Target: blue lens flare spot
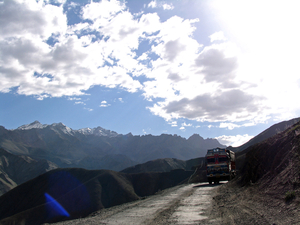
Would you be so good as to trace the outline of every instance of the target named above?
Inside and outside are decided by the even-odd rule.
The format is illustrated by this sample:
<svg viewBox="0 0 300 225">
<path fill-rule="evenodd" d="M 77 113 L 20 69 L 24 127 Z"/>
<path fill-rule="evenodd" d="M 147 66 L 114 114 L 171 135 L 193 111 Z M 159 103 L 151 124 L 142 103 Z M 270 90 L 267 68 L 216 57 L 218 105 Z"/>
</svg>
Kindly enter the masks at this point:
<svg viewBox="0 0 300 225">
<path fill-rule="evenodd" d="M 53 217 L 59 216 L 63 216 L 70 217 L 69 213 L 65 210 L 63 206 L 59 203 L 51 196 L 47 193 L 45 193 L 46 203 L 47 208 L 48 212 L 48 216 Z"/>
</svg>

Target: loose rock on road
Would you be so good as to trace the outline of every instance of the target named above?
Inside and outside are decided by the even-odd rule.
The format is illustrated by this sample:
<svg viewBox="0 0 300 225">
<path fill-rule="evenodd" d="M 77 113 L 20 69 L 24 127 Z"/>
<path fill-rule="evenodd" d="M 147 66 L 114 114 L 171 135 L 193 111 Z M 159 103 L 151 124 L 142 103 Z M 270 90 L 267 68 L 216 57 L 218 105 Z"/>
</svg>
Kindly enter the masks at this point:
<svg viewBox="0 0 300 225">
<path fill-rule="evenodd" d="M 204 183 L 202 184 L 191 184 L 174 187 L 160 192 L 160 193 L 142 200 L 102 210 L 93 214 L 92 216 L 86 218 L 62 222 L 57 224 L 86 224 L 95 225 L 102 224 L 113 225 L 118 224 L 129 225 L 146 224 L 150 225 L 155 224 L 213 224 L 219 223 L 218 219 L 210 217 L 212 201 L 215 192 L 214 190 L 219 186 L 209 185 Z"/>
</svg>

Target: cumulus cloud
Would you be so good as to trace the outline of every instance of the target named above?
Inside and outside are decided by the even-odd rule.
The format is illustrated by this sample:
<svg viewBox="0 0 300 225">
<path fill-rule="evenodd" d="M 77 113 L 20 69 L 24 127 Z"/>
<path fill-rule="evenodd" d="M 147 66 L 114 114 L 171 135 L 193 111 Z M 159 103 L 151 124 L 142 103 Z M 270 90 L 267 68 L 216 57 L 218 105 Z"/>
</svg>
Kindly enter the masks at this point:
<svg viewBox="0 0 300 225">
<path fill-rule="evenodd" d="M 259 107 L 256 103 L 256 97 L 249 95 L 238 89 L 232 89 L 234 90 L 222 91 L 220 90 L 218 94 L 214 96 L 207 94 L 197 96 L 192 99 L 184 98 L 177 101 L 172 101 L 166 104 L 161 104 L 162 110 L 155 113 L 160 113 L 161 116 L 167 115 L 171 115 L 176 118 L 186 118 L 194 120 L 203 121 L 228 121 L 226 120 L 235 121 L 249 119 L 249 113 L 259 111 Z"/>
<path fill-rule="evenodd" d="M 243 134 L 245 135 L 228 136 L 224 135 L 215 138 L 220 142 L 220 143 L 225 145 L 230 146 L 237 147 L 242 145 L 247 142 L 254 137 L 247 134 Z"/>
<path fill-rule="evenodd" d="M 184 118 L 201 121 L 227 121 L 227 129 L 233 128 L 228 122 L 246 121 L 255 117 L 261 113 L 264 98 L 258 97 L 263 93 L 255 94 L 251 80 L 238 73 L 241 62 L 235 45 L 228 42 L 220 43 L 215 41 L 226 41 L 222 32 L 215 33 L 210 36 L 212 42 L 210 46 L 204 46 L 193 37 L 199 19 L 184 19 L 178 16 L 174 16 L 162 21 L 157 13 L 144 13 L 137 16 L 130 13 L 124 2 L 113 0 L 104 0 L 97 2 L 91 2 L 81 7 L 79 14 L 81 21 L 69 26 L 67 15 L 64 11 L 64 4 L 58 5 L 53 5 L 43 1 L 17 1 L 5 0 L 1 6 L 0 21 L 0 92 L 8 92 L 14 89 L 19 94 L 32 95 L 41 100 L 48 97 L 77 96 L 83 95 L 92 87 L 96 85 L 112 88 L 119 88 L 129 92 L 142 91 L 145 99 L 154 103 L 148 109 L 154 114 L 160 116 L 169 121 L 174 121 L 179 118 Z M 173 5 L 165 2 L 151 1 L 147 7 L 152 8 L 160 7 L 166 10 L 173 9 Z M 139 47 L 148 42 L 148 50 L 142 51 Z M 81 5 L 67 4 L 69 11 Z M 110 105 L 106 102 L 102 102 L 100 107 L 106 107 Z M 188 123 L 180 127 L 188 127 Z M 82 101 L 73 99 L 78 102 Z"/>
<path fill-rule="evenodd" d="M 205 48 L 197 58 L 195 61 L 197 67 L 201 68 L 201 72 L 205 75 L 205 80 L 209 82 L 214 81 L 222 83 L 227 83 L 232 82 L 234 76 L 234 72 L 237 68 L 238 67 L 237 58 L 235 57 L 226 57 L 224 52 L 222 50 L 215 48 Z"/>
<path fill-rule="evenodd" d="M 215 33 L 209 36 L 211 42 L 218 41 L 222 41 L 226 40 L 226 39 L 223 32 L 221 31 L 217 32 L 215 32 Z"/>
</svg>

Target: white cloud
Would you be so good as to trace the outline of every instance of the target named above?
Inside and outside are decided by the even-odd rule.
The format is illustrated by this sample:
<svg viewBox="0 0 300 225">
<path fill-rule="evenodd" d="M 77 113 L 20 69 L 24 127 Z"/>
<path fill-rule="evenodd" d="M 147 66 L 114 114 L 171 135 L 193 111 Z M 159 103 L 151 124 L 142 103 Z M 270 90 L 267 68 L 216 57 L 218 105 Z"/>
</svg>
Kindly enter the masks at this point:
<svg viewBox="0 0 300 225">
<path fill-rule="evenodd" d="M 93 109 L 84 107 L 84 109 L 90 111 L 90 112 L 94 110 Z"/>
<path fill-rule="evenodd" d="M 112 106 L 106 102 L 108 101 L 103 100 L 105 101 L 102 101 L 99 107 L 107 107 Z"/>
<path fill-rule="evenodd" d="M 229 136 L 223 135 L 215 138 L 220 142 L 220 143 L 229 146 L 237 147 L 247 142 L 254 137 L 247 134 L 243 135 Z"/>
<path fill-rule="evenodd" d="M 174 8 L 173 4 L 166 4 L 166 3 L 162 5 L 163 9 L 166 10 L 173 10 Z"/>
<path fill-rule="evenodd" d="M 68 100 L 72 101 L 76 100 L 74 101 L 80 101 L 81 99 L 82 98 L 74 97 L 68 97 Z"/>
<path fill-rule="evenodd" d="M 181 124 L 183 127 L 189 127 L 193 125 L 191 124 L 186 124 L 185 122 Z"/>
<path fill-rule="evenodd" d="M 216 0 L 209 2 L 217 20 L 226 34 L 228 38 L 234 40 L 243 53 L 239 55 L 239 67 L 237 73 L 239 79 L 245 82 L 255 84 L 250 88 L 248 85 L 247 92 L 259 95 L 263 95 L 265 99 L 263 107 L 263 112 L 264 116 L 275 114 L 285 119 L 297 116 L 297 111 L 299 112 L 300 106 L 294 103 L 296 96 L 300 96 L 300 89 L 297 85 L 297 81 L 300 73 L 300 69 L 297 62 L 297 56 L 300 50 L 300 32 L 296 29 L 300 16 L 297 9 L 300 5 L 299 1 L 288 1 L 283 3 L 282 1 L 260 1 L 256 0 L 247 2 L 243 2 L 235 0 L 223 1 Z"/>
<path fill-rule="evenodd" d="M 232 129 L 237 128 L 241 126 L 233 123 L 220 123 L 219 129 L 220 128 L 226 128 L 230 130 L 234 130 Z"/>
<path fill-rule="evenodd" d="M 75 104 L 79 104 L 86 105 L 84 102 L 80 101 L 73 103 Z"/>
<path fill-rule="evenodd" d="M 156 0 L 154 0 L 152 1 L 148 4 L 149 9 L 150 8 L 156 8 L 157 7 L 157 3 Z"/>
<path fill-rule="evenodd" d="M 257 1 L 245 4 L 260 15 L 258 19 L 248 13 L 242 3 L 232 1 L 216 4 L 215 8 L 225 8 L 217 15 L 223 17 L 225 23 L 230 24 L 232 32 L 226 31 L 227 41 L 222 31 L 210 35 L 211 44 L 205 47 L 194 38 L 194 32 L 199 19 L 185 19 L 175 15 L 162 22 L 157 13 L 134 15 L 127 9 L 125 3 L 117 0 L 103 0 L 99 2 L 92 2 L 82 7 L 80 16 L 87 21 L 69 26 L 67 22 L 67 16 L 63 10 L 63 5 L 55 6 L 43 1 L 4 1 L 1 6 L 4 12 L 0 14 L 0 92 L 8 92 L 16 87 L 18 94 L 32 95 L 41 100 L 48 97 L 75 96 L 85 95 L 85 91 L 96 85 L 112 88 L 120 88 L 129 92 L 143 91 L 145 99 L 154 103 L 148 108 L 152 113 L 170 121 L 180 118 L 185 118 L 198 121 L 221 122 L 220 126 L 234 129 L 238 121 L 243 126 L 248 126 L 263 121 L 275 112 L 291 118 L 300 107 L 296 102 L 300 94 L 297 55 L 299 51 L 299 34 L 294 32 L 299 16 L 296 7 L 284 6 L 282 11 L 286 17 L 278 17 L 272 7 L 270 18 L 264 19 L 266 8 L 264 2 L 261 7 L 256 7 Z M 151 1 L 147 6 L 154 8 L 172 9 L 173 5 L 158 1 Z M 143 41 L 151 44 L 145 52 L 139 52 L 139 47 Z M 277 26 L 273 25 L 272 18 L 283 31 L 278 34 Z M 240 10 L 235 10 L 231 3 L 236 3 Z M 147 81 L 141 82 L 138 76 L 144 76 Z M 280 22 L 282 18 L 286 22 L 284 27 Z M 251 26 L 253 20 L 257 26 Z M 278 9 L 278 2 L 273 6 Z M 103 103 L 101 107 L 110 106 Z M 288 15 L 287 8 L 292 10 Z M 76 7 L 70 3 L 68 7 Z M 266 34 L 265 30 L 272 31 Z"/>
<path fill-rule="evenodd" d="M 177 126 L 177 121 L 171 121 L 169 124 L 173 127 L 177 127 L 178 125 Z"/>
<path fill-rule="evenodd" d="M 218 41 L 225 41 L 226 39 L 223 32 L 221 31 L 217 32 L 215 32 L 215 33 L 209 36 L 211 42 Z"/>
<path fill-rule="evenodd" d="M 155 0 L 153 0 L 148 4 L 148 8 L 163 8 L 165 10 L 173 10 L 174 8 L 173 4 L 171 3 L 172 4 L 168 4 L 164 2 L 159 2 L 159 3 Z"/>
</svg>

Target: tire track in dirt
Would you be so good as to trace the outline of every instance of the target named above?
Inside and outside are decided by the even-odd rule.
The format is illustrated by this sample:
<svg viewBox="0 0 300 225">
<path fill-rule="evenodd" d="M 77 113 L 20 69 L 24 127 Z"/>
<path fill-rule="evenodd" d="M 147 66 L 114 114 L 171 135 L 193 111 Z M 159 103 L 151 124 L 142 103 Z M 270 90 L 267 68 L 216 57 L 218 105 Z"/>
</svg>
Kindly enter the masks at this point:
<svg viewBox="0 0 300 225">
<path fill-rule="evenodd" d="M 102 210 L 93 214 L 92 216 L 78 220 L 66 221 L 62 223 L 56 223 L 59 224 L 71 225 L 80 224 L 86 224 L 90 225 L 99 224 L 113 225 L 118 224 L 130 225 L 145 224 L 149 225 L 172 224 L 198 224 L 205 221 L 205 224 L 215 224 L 210 221 L 216 221 L 215 219 L 210 217 L 210 209 L 213 196 L 218 186 L 214 186 L 205 184 L 189 184 L 179 186 L 162 191 L 158 194 L 139 201 L 118 206 Z"/>
</svg>

